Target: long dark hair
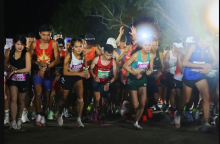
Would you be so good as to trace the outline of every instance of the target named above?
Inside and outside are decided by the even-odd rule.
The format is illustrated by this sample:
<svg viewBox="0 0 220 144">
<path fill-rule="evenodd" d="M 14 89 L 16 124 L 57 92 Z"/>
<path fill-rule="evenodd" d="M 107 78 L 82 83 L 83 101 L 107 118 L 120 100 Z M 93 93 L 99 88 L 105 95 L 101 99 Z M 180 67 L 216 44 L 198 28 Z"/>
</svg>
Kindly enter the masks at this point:
<svg viewBox="0 0 220 144">
<path fill-rule="evenodd" d="M 73 38 L 71 41 L 71 46 L 73 47 L 76 41 L 77 42 L 81 42 L 83 45 L 83 40 L 80 38 Z M 73 52 L 72 48 L 69 50 L 70 54 L 70 58 L 72 59 L 72 50 Z M 80 53 L 81 59 L 82 61 L 83 58 L 83 52 Z"/>
<path fill-rule="evenodd" d="M 23 35 L 16 35 L 13 39 L 13 44 L 11 50 L 10 49 L 9 60 L 11 60 L 12 59 L 15 52 L 16 47 L 15 49 L 15 42 L 16 44 L 19 40 L 20 41 L 22 45 L 26 45 L 26 41 L 26 37 Z M 26 46 L 25 46 L 23 50 L 22 51 L 21 58 L 25 60 L 25 55 L 27 51 L 26 48 Z"/>
</svg>

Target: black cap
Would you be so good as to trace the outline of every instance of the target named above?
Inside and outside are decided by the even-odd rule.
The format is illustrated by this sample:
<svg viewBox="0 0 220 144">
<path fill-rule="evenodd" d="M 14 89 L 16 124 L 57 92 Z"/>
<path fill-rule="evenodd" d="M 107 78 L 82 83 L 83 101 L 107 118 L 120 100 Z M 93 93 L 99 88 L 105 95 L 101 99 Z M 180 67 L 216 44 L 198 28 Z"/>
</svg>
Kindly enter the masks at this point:
<svg viewBox="0 0 220 144">
<path fill-rule="evenodd" d="M 59 37 L 56 41 L 58 42 L 58 45 L 63 44 L 64 47 L 64 40 L 60 38 Z"/>
<path fill-rule="evenodd" d="M 53 35 L 61 34 L 63 34 L 59 31 L 57 31 L 53 33 L 55 34 Z"/>
<path fill-rule="evenodd" d="M 85 39 L 88 45 L 92 45 L 94 43 L 95 39 L 94 35 L 90 34 L 86 34 L 85 37 Z"/>
</svg>

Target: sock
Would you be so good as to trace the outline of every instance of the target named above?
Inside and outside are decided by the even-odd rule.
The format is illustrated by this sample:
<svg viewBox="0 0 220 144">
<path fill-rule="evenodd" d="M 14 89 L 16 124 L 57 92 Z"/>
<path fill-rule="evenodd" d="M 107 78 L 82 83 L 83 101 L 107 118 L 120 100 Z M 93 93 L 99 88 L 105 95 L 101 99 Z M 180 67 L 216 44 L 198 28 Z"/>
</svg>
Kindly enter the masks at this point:
<svg viewBox="0 0 220 144">
<path fill-rule="evenodd" d="M 7 110 L 5 110 L 5 115 L 7 115 L 8 117 L 9 113 L 9 109 Z"/>
<path fill-rule="evenodd" d="M 138 121 L 136 121 L 135 123 L 137 126 L 138 122 Z"/>
<path fill-rule="evenodd" d="M 209 122 L 203 122 L 202 125 L 205 125 Z"/>
<path fill-rule="evenodd" d="M 79 117 L 77 117 L 77 121 L 81 121 L 81 118 Z"/>
</svg>

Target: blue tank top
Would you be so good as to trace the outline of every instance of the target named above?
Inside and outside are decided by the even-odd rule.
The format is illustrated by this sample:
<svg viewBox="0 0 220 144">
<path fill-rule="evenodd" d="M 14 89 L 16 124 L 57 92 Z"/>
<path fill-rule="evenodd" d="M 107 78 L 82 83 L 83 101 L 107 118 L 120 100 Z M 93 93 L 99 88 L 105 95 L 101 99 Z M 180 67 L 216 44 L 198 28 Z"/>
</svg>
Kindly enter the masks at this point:
<svg viewBox="0 0 220 144">
<path fill-rule="evenodd" d="M 195 46 L 196 46 L 194 54 L 193 52 L 189 60 L 189 62 L 194 63 L 201 64 L 205 64 L 209 53 L 209 47 L 205 48 L 206 49 L 201 49 L 201 48 L 196 41 Z M 195 80 L 204 76 L 206 75 L 201 73 L 198 70 L 203 68 L 196 68 L 188 67 L 184 67 L 183 76 L 184 79 L 191 80 Z"/>
<path fill-rule="evenodd" d="M 117 47 L 116 50 L 117 51 L 120 56 L 121 54 L 121 52 Z M 125 55 L 122 59 L 123 63 L 125 59 Z"/>
<path fill-rule="evenodd" d="M 148 57 L 146 61 L 144 63 L 141 58 L 141 54 L 139 50 L 138 52 L 138 57 L 137 61 L 136 61 L 132 63 L 131 62 L 131 67 L 137 70 L 142 70 L 142 71 L 147 69 L 149 67 L 150 57 L 150 53 L 148 53 Z M 132 79 L 136 79 L 136 78 L 133 74 L 129 73 L 129 77 Z M 141 79 L 145 77 L 146 77 L 146 73 L 144 73 Z"/>
</svg>

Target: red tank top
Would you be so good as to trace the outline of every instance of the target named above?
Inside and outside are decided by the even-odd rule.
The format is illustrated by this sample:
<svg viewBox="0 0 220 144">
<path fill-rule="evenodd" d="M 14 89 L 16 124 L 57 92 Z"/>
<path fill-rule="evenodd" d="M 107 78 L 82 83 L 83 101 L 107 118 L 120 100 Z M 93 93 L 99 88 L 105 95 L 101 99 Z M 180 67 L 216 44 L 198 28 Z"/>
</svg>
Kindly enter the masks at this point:
<svg viewBox="0 0 220 144">
<path fill-rule="evenodd" d="M 94 74 L 100 78 L 100 83 L 107 83 L 110 79 L 109 77 L 111 68 L 113 67 L 113 59 L 111 59 L 110 63 L 106 66 L 102 65 L 101 60 L 101 56 L 99 56 L 99 59 L 97 64 L 94 69 Z M 95 80 L 94 78 L 93 80 Z"/>
<path fill-rule="evenodd" d="M 54 56 L 52 43 L 54 41 L 50 39 L 49 41 L 49 45 L 47 49 L 40 49 L 40 40 L 39 38 L 36 42 L 35 52 L 32 58 L 33 60 L 42 61 L 45 63 L 52 63 L 50 62 L 54 61 Z M 34 72 L 38 72 L 39 70 L 38 65 L 33 65 Z M 45 73 L 48 73 L 46 70 Z M 50 71 L 52 70 L 47 70 Z"/>
</svg>

